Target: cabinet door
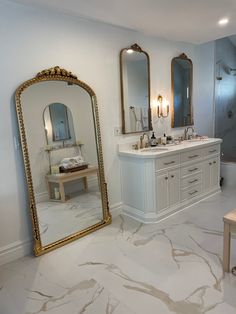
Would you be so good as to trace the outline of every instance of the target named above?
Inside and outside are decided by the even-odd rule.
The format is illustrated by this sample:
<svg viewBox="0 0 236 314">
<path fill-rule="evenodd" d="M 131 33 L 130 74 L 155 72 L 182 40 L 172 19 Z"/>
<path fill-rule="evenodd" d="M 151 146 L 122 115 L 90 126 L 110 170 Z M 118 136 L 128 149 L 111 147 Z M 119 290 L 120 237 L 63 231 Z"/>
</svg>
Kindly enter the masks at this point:
<svg viewBox="0 0 236 314">
<path fill-rule="evenodd" d="M 204 162 L 203 173 L 203 191 L 206 192 L 209 190 L 210 190 L 211 186 L 211 174 L 212 160 L 208 160 Z"/>
<path fill-rule="evenodd" d="M 169 180 L 169 206 L 172 206 L 179 203 L 180 201 L 180 171 L 179 169 L 177 170 L 170 171 L 168 177 L 169 177 L 168 182 Z"/>
<path fill-rule="evenodd" d="M 210 159 L 205 162 L 204 165 L 203 183 L 204 191 L 206 192 L 216 188 L 218 185 L 219 187 L 219 157 L 211 159 Z"/>
<path fill-rule="evenodd" d="M 166 173 L 159 175 L 156 176 L 156 189 L 157 187 L 156 196 L 157 210 L 160 211 L 165 209 L 168 208 L 169 204 L 168 191 L 168 183 L 169 179 L 167 171 Z"/>
<path fill-rule="evenodd" d="M 212 189 L 217 187 L 218 185 L 219 187 L 219 158 L 214 158 L 214 159 L 210 161 L 212 162 L 211 169 L 211 187 Z"/>
</svg>

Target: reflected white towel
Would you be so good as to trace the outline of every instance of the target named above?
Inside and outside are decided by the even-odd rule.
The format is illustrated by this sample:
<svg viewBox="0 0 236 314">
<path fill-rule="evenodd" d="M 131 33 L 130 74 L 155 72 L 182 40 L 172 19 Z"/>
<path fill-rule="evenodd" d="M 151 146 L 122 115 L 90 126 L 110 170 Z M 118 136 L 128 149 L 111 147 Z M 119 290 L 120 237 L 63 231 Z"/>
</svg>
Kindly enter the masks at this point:
<svg viewBox="0 0 236 314">
<path fill-rule="evenodd" d="M 142 122 L 143 130 L 147 130 L 148 128 L 148 108 L 144 107 L 142 109 Z"/>
<path fill-rule="evenodd" d="M 142 112 L 142 108 L 140 107 L 130 107 L 130 120 L 131 132 L 138 131 L 143 131 L 143 123 Z"/>
<path fill-rule="evenodd" d="M 136 131 L 141 131 L 143 130 L 142 121 L 142 108 L 138 108 L 136 107 L 135 106 L 134 111 L 136 118 Z"/>
</svg>

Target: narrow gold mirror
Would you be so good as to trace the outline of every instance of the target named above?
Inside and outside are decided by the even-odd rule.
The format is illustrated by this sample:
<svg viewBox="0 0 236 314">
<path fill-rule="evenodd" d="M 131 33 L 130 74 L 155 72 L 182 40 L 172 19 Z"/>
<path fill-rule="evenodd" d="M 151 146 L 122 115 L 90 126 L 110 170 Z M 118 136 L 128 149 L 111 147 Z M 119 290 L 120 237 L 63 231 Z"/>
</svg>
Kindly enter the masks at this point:
<svg viewBox="0 0 236 314">
<path fill-rule="evenodd" d="M 122 127 L 122 133 L 126 134 L 129 133 L 134 133 L 146 131 L 150 131 L 152 129 L 151 122 L 150 92 L 150 66 L 148 54 L 144 51 L 136 44 L 135 44 L 130 47 L 122 49 L 120 53 L 120 69 L 121 91 Z"/>
<path fill-rule="evenodd" d="M 36 77 L 20 85 L 16 92 L 16 107 L 20 132 L 26 177 L 28 186 L 30 206 L 35 244 L 35 254 L 40 255 L 79 238 L 104 226 L 111 222 L 111 216 L 109 212 L 106 183 L 105 182 L 101 139 L 96 96 L 92 89 L 70 72 L 57 67 L 39 72 Z"/>
<path fill-rule="evenodd" d="M 46 135 L 47 143 L 55 147 L 57 146 L 58 142 L 63 141 L 71 141 L 66 143 L 76 144 L 73 121 L 73 117 L 71 112 L 69 108 L 65 105 L 60 103 L 53 103 L 48 105 L 45 109 L 43 114 L 44 118 L 44 123 Z"/>
<path fill-rule="evenodd" d="M 193 125 L 193 120 L 192 97 L 192 71 L 193 73 L 192 61 L 184 53 L 177 57 L 172 59 L 171 67 L 172 85 L 172 108 L 171 113 L 172 111 L 171 124 L 172 128 L 182 127 L 186 126 Z"/>
</svg>

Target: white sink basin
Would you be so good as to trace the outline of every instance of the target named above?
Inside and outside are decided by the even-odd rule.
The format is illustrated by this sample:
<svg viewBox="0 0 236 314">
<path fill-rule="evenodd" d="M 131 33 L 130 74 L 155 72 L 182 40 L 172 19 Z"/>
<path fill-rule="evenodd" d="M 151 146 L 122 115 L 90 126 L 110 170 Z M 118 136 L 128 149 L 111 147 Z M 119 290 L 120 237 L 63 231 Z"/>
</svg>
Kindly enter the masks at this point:
<svg viewBox="0 0 236 314">
<path fill-rule="evenodd" d="M 161 151 L 159 152 L 164 151 L 168 151 L 168 148 L 164 147 L 147 147 L 149 148 L 144 148 L 139 151 L 144 152 L 156 152 Z"/>
</svg>

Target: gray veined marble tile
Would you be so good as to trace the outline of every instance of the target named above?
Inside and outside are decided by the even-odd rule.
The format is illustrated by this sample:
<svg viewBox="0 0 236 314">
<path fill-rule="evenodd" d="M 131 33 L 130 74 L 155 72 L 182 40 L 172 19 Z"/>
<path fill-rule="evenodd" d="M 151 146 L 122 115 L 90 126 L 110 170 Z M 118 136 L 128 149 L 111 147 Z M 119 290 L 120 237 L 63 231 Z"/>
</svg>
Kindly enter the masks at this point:
<svg viewBox="0 0 236 314">
<path fill-rule="evenodd" d="M 82 192 L 72 198 L 65 203 L 48 201 L 46 202 L 41 202 L 37 203 L 37 211 L 39 222 L 40 232 L 42 244 L 44 246 L 65 237 L 82 230 L 87 228 L 90 226 L 99 222 L 103 219 L 102 206 L 100 194 L 97 187 L 93 187 L 95 188 L 90 188 L 88 192 Z"/>
<path fill-rule="evenodd" d="M 155 314 L 199 314 L 203 313 L 212 314 L 236 314 L 236 277 L 230 274 L 224 274 L 222 270 L 222 234 L 223 228 L 222 217 L 236 202 L 236 196 L 234 191 L 228 189 L 223 192 L 157 224 L 145 225 L 124 216 L 117 216 L 109 226 L 48 254 L 37 258 L 27 257 L 0 267 L 0 314 L 34 314 L 38 313 L 57 314 L 98 314 Z M 236 249 L 232 249 L 232 265 L 236 265 Z M 236 240 L 232 241 L 233 248 L 236 248 Z M 69 210 L 74 211 L 73 203 Z M 43 224 L 43 228 L 47 229 L 47 224 Z"/>
</svg>

